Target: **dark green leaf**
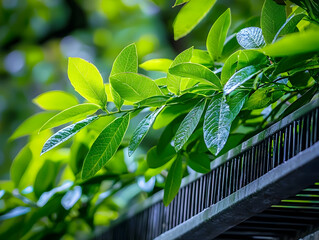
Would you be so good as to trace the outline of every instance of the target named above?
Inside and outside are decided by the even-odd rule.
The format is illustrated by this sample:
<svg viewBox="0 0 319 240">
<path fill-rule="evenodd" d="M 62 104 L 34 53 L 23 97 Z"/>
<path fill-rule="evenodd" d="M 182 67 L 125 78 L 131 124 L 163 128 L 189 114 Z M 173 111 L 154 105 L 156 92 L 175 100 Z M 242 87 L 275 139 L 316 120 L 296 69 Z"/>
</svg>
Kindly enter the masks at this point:
<svg viewBox="0 0 319 240">
<path fill-rule="evenodd" d="M 134 132 L 128 147 L 128 155 L 131 156 L 137 148 L 149 130 L 156 118 L 158 114 L 162 109 L 162 108 L 159 109 L 151 113 L 144 118 L 138 125 Z"/>
<path fill-rule="evenodd" d="M 183 175 L 182 160 L 181 156 L 178 155 L 175 160 L 169 171 L 165 184 L 163 202 L 165 206 L 168 206 L 169 204 L 174 198 L 178 192 L 181 184 L 181 182 Z"/>
<path fill-rule="evenodd" d="M 231 114 L 231 121 L 233 121 L 237 116 L 241 110 L 248 98 L 250 91 L 244 90 L 238 90 L 240 91 L 235 91 L 230 95 L 228 100 L 227 102 L 229 106 Z"/>
<path fill-rule="evenodd" d="M 207 154 L 203 153 L 202 153 L 193 152 L 189 154 L 189 158 L 187 160 L 188 166 L 194 170 L 195 171 L 201 173 L 206 173 L 210 172 L 210 160 Z"/>
<path fill-rule="evenodd" d="M 42 149 L 41 154 L 41 155 L 50 150 L 69 139 L 83 128 L 98 118 L 97 116 L 94 116 L 80 121 L 76 123 L 66 127 L 62 129 L 49 138 L 45 143 Z"/>
<path fill-rule="evenodd" d="M 261 48 L 264 44 L 265 46 L 265 41 L 262 34 L 262 30 L 260 28 L 256 27 L 249 27 L 243 29 L 239 32 L 237 33 L 236 37 L 238 42 L 243 48 L 248 49 Z"/>
<path fill-rule="evenodd" d="M 174 7 L 182 4 L 190 1 L 191 0 L 176 0 L 174 5 L 172 6 Z"/>
<path fill-rule="evenodd" d="M 221 150 L 225 144 L 227 140 L 229 134 L 232 121 L 232 115 L 229 107 L 224 98 L 222 94 L 218 94 L 213 97 L 208 106 L 204 119 L 204 127 L 203 125 L 204 139 L 206 145 L 212 154 L 217 155 Z"/>
<path fill-rule="evenodd" d="M 228 81 L 225 85 L 224 88 L 224 92 L 226 95 L 230 93 L 238 87 L 245 83 L 245 82 L 249 80 L 259 72 L 259 69 L 255 66 L 248 66 L 244 68 L 235 73 Z"/>
<path fill-rule="evenodd" d="M 285 6 L 280 5 L 275 2 L 276 1 L 270 0 L 265 0 L 262 10 L 261 17 L 261 26 L 263 35 L 267 44 L 270 44 L 273 40 L 276 34 L 286 21 L 286 17 Z"/>
<path fill-rule="evenodd" d="M 173 139 L 175 151 L 178 152 L 188 140 L 190 136 L 191 136 L 198 124 L 205 108 L 206 100 L 201 100 L 203 101 L 198 102 L 195 106 L 186 116 L 180 125 Z"/>
<path fill-rule="evenodd" d="M 162 166 L 172 159 L 176 154 L 175 150 L 174 149 L 171 145 L 166 145 L 166 147 L 160 152 L 158 151 L 156 146 L 153 147 L 148 151 L 147 156 L 147 163 L 150 169 L 151 168 L 158 168 Z"/>
<path fill-rule="evenodd" d="M 117 118 L 106 127 L 97 138 L 93 144 L 84 161 L 82 172 L 82 179 L 85 180 L 95 175 L 112 157 L 116 152 L 121 143 L 127 129 L 129 122 L 129 115 L 127 115 Z"/>
<path fill-rule="evenodd" d="M 236 72 L 238 59 L 240 54 L 241 50 L 238 51 L 234 53 L 226 60 L 222 69 L 221 76 L 221 84 L 224 86 L 234 73 Z"/>
<path fill-rule="evenodd" d="M 10 171 L 11 180 L 13 181 L 16 187 L 18 187 L 20 180 L 22 177 L 29 164 L 32 159 L 32 153 L 28 145 L 21 150 L 15 158 L 11 166 Z"/>
<path fill-rule="evenodd" d="M 247 66 L 248 66 L 252 65 L 261 67 L 266 66 L 270 63 L 267 57 L 262 53 L 256 50 L 255 50 L 249 49 L 251 50 L 246 50 L 240 51 L 238 59 L 237 70 L 239 70 Z"/>
</svg>

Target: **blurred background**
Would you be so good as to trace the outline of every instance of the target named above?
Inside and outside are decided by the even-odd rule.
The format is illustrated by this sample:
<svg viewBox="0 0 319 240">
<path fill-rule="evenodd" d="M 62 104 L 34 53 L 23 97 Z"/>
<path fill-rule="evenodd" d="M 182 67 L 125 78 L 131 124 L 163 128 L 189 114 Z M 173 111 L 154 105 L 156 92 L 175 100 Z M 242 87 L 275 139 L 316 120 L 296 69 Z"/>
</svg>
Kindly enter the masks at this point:
<svg viewBox="0 0 319 240">
<path fill-rule="evenodd" d="M 205 40 L 211 26 L 220 14 L 230 7 L 232 14 L 232 29 L 250 17 L 259 15 L 264 0 L 218 0 L 212 10 L 195 30 L 186 37 L 178 41 L 173 41 L 173 33 L 172 24 L 181 6 L 173 8 L 175 0 L 40 0 L 0 0 L 0 176 L 1 180 L 9 179 L 9 169 L 14 157 L 26 142 L 27 138 L 22 138 L 12 141 L 7 140 L 22 122 L 35 113 L 42 110 L 32 103 L 32 99 L 41 93 L 52 90 L 62 90 L 74 93 L 80 98 L 74 91 L 67 77 L 67 57 L 80 57 L 95 64 L 106 82 L 114 60 L 123 47 L 133 42 L 137 44 L 139 59 L 139 63 L 152 58 L 173 58 L 181 51 L 192 46 L 199 49 L 205 49 Z M 159 77 L 159 74 L 140 71 L 154 78 Z"/>
</svg>

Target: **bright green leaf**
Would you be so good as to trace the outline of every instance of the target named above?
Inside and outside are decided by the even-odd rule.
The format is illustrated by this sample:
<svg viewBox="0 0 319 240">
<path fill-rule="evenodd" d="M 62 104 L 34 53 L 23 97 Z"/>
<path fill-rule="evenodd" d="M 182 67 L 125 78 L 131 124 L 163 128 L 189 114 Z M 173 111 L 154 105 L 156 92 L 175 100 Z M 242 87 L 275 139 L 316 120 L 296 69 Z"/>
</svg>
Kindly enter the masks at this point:
<svg viewBox="0 0 319 240">
<path fill-rule="evenodd" d="M 243 48 L 248 49 L 260 48 L 265 45 L 265 41 L 262 34 L 262 30 L 260 28 L 256 27 L 250 27 L 242 29 L 240 32 L 237 33 L 236 37 L 238 42 Z"/>
<path fill-rule="evenodd" d="M 42 149 L 41 154 L 41 155 L 50 150 L 69 139 L 83 128 L 98 118 L 97 116 L 93 116 L 66 127 L 60 130 L 48 139 L 45 143 Z"/>
<path fill-rule="evenodd" d="M 159 107 L 163 105 L 165 105 L 166 101 L 171 97 L 167 96 L 154 96 L 149 98 L 148 98 L 136 103 L 135 105 L 139 107 L 142 106 L 155 107 Z"/>
<path fill-rule="evenodd" d="M 128 114 L 127 115 L 120 117 L 116 119 L 105 128 L 97 138 L 93 144 L 84 161 L 82 172 L 82 179 L 85 180 L 95 175 L 113 156 L 116 152 L 121 143 L 126 131 L 129 124 L 129 120 L 130 118 Z"/>
<path fill-rule="evenodd" d="M 211 28 L 208 35 L 206 42 L 206 46 L 209 53 L 212 59 L 217 60 L 221 57 L 223 50 L 224 45 L 226 38 L 231 22 L 231 16 L 230 9 L 227 9 L 215 22 Z"/>
<path fill-rule="evenodd" d="M 209 83 L 214 86 L 216 90 L 221 90 L 222 88 L 219 78 L 217 77 L 215 73 L 208 68 L 202 65 L 194 63 L 182 63 L 170 68 L 169 71 L 171 74 L 176 75 L 182 77 L 193 78 L 197 79 L 203 83 Z"/>
<path fill-rule="evenodd" d="M 132 102 L 136 102 L 154 96 L 163 95 L 161 91 L 153 80 L 143 75 L 138 74 L 134 73 L 120 73 L 110 77 L 110 81 L 113 89 L 124 99 Z"/>
<path fill-rule="evenodd" d="M 183 175 L 182 160 L 181 156 L 177 156 L 169 171 L 165 184 L 163 202 L 165 206 L 168 206 L 170 202 L 174 199 L 179 190 L 181 183 L 181 182 Z"/>
<path fill-rule="evenodd" d="M 65 124 L 72 121 L 78 120 L 94 113 L 99 109 L 99 106 L 95 104 L 91 103 L 83 103 L 85 104 L 80 104 L 69 108 L 62 111 L 51 118 L 43 125 L 39 131 L 41 131 L 55 127 Z"/>
<path fill-rule="evenodd" d="M 174 5 L 172 6 L 174 7 L 182 4 L 185 3 L 189 2 L 191 0 L 176 0 Z"/>
<path fill-rule="evenodd" d="M 193 152 L 189 154 L 189 158 L 187 159 L 187 163 L 189 167 L 193 169 L 195 171 L 201 173 L 206 173 L 210 172 L 210 160 L 207 154 L 203 153 L 201 153 Z"/>
<path fill-rule="evenodd" d="M 232 115 L 229 107 L 224 98 L 222 94 L 218 94 L 213 97 L 208 106 L 204 119 L 203 131 L 204 133 L 204 140 L 207 147 L 212 154 L 217 155 L 221 151 L 225 144 L 229 135 L 230 130 L 232 121 Z"/>
<path fill-rule="evenodd" d="M 194 108 L 190 111 L 181 123 L 173 139 L 175 151 L 178 152 L 188 140 L 190 136 L 191 136 L 198 124 L 205 108 L 206 101 L 205 100 L 197 103 Z"/>
<path fill-rule="evenodd" d="M 291 56 L 299 54 L 314 52 L 319 51 L 319 31 L 310 30 L 307 31 L 289 34 L 284 37 L 278 41 L 270 45 L 265 46 L 262 50 L 266 55 L 274 57 Z"/>
<path fill-rule="evenodd" d="M 282 27 L 286 20 L 286 17 L 285 6 L 277 4 L 275 1 L 271 0 L 265 0 L 262 10 L 261 15 L 261 26 L 263 35 L 265 40 L 267 44 L 270 44 L 273 40 L 276 34 L 281 27 Z"/>
<path fill-rule="evenodd" d="M 269 64 L 271 64 L 270 63 L 267 57 L 259 51 L 251 49 L 247 49 L 249 50 L 244 50 L 240 51 L 238 59 L 237 70 L 239 70 L 250 65 L 259 66 L 265 66 Z"/>
<path fill-rule="evenodd" d="M 173 61 L 169 59 L 151 59 L 139 65 L 139 67 L 145 70 L 150 71 L 155 71 L 168 72 L 168 68 L 169 68 Z"/>
<path fill-rule="evenodd" d="M 157 116 L 162 109 L 162 108 L 159 109 L 153 112 L 148 115 L 139 123 L 137 127 L 133 133 L 131 140 L 128 147 L 128 155 L 131 156 L 137 148 L 147 133 L 151 127 Z"/>
<path fill-rule="evenodd" d="M 32 153 L 28 145 L 21 150 L 15 158 L 11 166 L 10 171 L 11 180 L 13 181 L 16 187 L 19 185 L 20 180 L 22 177 L 31 160 L 32 160 Z"/>
<path fill-rule="evenodd" d="M 138 69 L 138 57 L 137 52 L 136 45 L 133 43 L 124 48 L 119 54 L 115 60 L 113 64 L 110 76 L 112 76 L 119 73 L 130 72 L 137 73 Z"/>
<path fill-rule="evenodd" d="M 191 62 L 193 63 L 197 63 L 203 65 L 207 67 L 211 67 L 215 64 L 214 63 L 209 54 L 208 51 L 197 49 L 193 49 L 192 57 L 190 61 Z"/>
<path fill-rule="evenodd" d="M 92 64 L 80 58 L 71 58 L 70 56 L 68 64 L 68 76 L 71 83 L 77 92 L 81 94 L 85 98 L 89 101 L 97 104 L 104 108 L 107 102 L 107 98 L 102 77 L 99 72 L 97 68 Z"/>
<path fill-rule="evenodd" d="M 39 96 L 33 99 L 33 102 L 43 109 L 46 110 L 63 110 L 78 104 L 78 99 L 77 101 L 76 97 L 69 93 L 62 91 L 50 91 L 39 95 Z"/>
<path fill-rule="evenodd" d="M 228 81 L 225 85 L 224 88 L 224 92 L 226 95 L 228 94 L 247 81 L 257 74 L 259 72 L 259 68 L 258 68 L 254 66 L 248 66 L 244 68 L 235 73 Z"/>
<path fill-rule="evenodd" d="M 183 7 L 177 15 L 173 24 L 174 32 L 174 39 L 177 40 L 183 37 L 193 30 L 196 26 L 206 15 L 213 6 L 215 4 L 216 0 L 192 0 L 184 6 Z"/>
<path fill-rule="evenodd" d="M 221 76 L 221 84 L 224 86 L 234 73 L 236 72 L 238 59 L 240 54 L 241 50 L 238 51 L 234 53 L 226 60 L 222 69 Z"/>
<path fill-rule="evenodd" d="M 147 153 L 147 158 L 146 158 L 149 168 L 158 168 L 162 166 L 172 159 L 176 154 L 175 150 L 174 149 L 171 145 L 166 145 L 165 148 L 160 151 L 159 152 L 156 146 L 155 146 L 150 149 Z"/>
</svg>

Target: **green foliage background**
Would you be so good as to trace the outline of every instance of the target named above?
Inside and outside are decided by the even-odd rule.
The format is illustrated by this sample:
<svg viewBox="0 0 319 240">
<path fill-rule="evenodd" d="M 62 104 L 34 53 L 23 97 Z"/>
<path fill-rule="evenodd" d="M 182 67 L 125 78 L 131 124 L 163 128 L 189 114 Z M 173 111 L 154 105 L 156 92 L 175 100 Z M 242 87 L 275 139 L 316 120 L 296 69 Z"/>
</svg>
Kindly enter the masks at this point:
<svg viewBox="0 0 319 240">
<path fill-rule="evenodd" d="M 0 236 L 6 239 L 32 239 L 53 238 L 72 239 L 89 238 L 107 225 L 129 206 L 164 188 L 164 204 L 168 205 L 178 191 L 182 177 L 197 171 L 203 173 L 209 171 L 211 161 L 268 125 L 292 112 L 315 97 L 318 87 L 318 5 L 311 1 L 294 1 L 300 8 L 288 1 L 286 8 L 271 1 L 209 1 L 202 6 L 200 0 L 180 1 L 118 1 L 113 0 L 95 1 L 12 1 L 4 0 L 0 9 L 1 31 L 0 43 L 1 49 L 0 128 L 1 164 L 0 201 Z M 53 134 L 51 129 L 59 126 L 60 131 Z"/>
</svg>

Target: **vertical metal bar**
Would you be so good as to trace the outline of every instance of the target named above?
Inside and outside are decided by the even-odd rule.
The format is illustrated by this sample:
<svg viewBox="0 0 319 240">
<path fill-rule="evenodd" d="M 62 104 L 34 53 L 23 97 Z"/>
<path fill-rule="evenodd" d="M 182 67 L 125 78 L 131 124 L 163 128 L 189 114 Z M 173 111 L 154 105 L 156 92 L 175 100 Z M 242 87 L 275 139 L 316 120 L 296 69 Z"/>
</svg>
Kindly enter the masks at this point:
<svg viewBox="0 0 319 240">
<path fill-rule="evenodd" d="M 212 189 L 212 178 L 213 172 L 214 170 L 211 171 L 211 172 L 207 174 L 207 192 L 206 201 L 205 208 L 209 207 L 211 205 Z"/>
</svg>

